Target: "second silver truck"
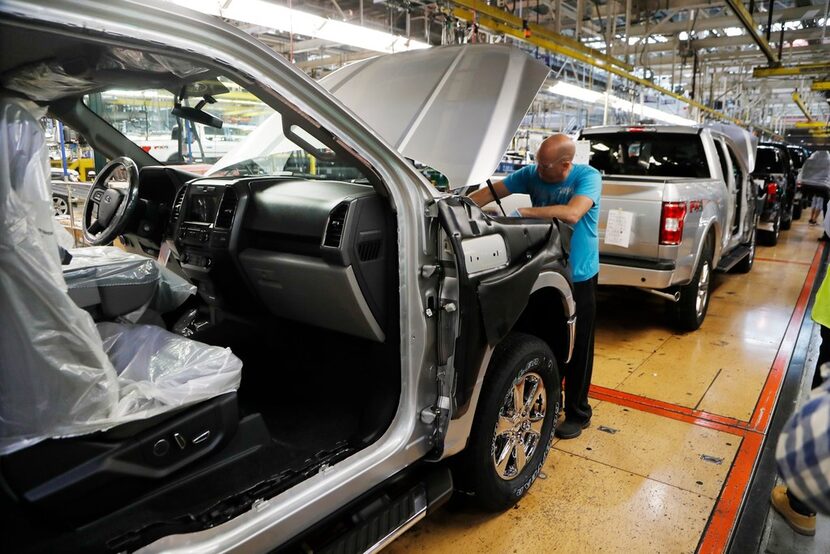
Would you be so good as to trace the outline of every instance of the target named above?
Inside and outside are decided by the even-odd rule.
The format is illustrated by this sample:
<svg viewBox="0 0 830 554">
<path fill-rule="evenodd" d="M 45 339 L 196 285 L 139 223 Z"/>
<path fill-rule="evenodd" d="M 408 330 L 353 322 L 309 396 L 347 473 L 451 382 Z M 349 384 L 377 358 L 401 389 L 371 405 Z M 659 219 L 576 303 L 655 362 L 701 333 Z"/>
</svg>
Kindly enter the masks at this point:
<svg viewBox="0 0 830 554">
<path fill-rule="evenodd" d="M 745 131 L 697 127 L 659 126 L 618 126 L 591 128 L 582 132 L 580 139 L 590 141 L 590 164 L 603 173 L 599 234 L 600 248 L 600 284 L 638 287 L 671 301 L 677 326 L 684 330 L 695 330 L 703 323 L 708 308 L 712 273 L 715 269 L 749 272 L 754 261 L 758 194 L 749 176 L 753 168 L 755 151 L 752 139 Z"/>
</svg>

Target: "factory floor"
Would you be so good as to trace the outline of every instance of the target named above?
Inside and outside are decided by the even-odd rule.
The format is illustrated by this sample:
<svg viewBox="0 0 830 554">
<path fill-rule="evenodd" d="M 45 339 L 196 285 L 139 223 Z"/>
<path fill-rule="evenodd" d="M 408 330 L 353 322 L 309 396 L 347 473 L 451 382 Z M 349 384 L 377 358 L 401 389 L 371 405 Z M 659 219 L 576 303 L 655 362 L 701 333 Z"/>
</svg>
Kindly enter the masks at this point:
<svg viewBox="0 0 830 554">
<path fill-rule="evenodd" d="M 540 477 L 520 503 L 503 514 L 485 514 L 456 503 L 420 523 L 389 547 L 389 553 L 429 552 L 476 553 L 625 553 L 814 552 L 830 552 L 830 520 L 814 539 L 786 535 L 789 530 L 769 508 L 768 495 L 776 477 L 772 457 L 778 430 L 808 388 L 814 367 L 818 334 L 809 316 L 810 303 L 823 272 L 821 227 L 809 226 L 803 217 L 772 247 L 758 246 L 754 267 L 749 274 L 715 274 L 709 312 L 700 330 L 689 333 L 676 332 L 670 325 L 664 299 L 629 289 L 600 289 L 594 371 L 590 398 L 595 411 L 589 428 L 577 439 L 555 442 Z"/>
</svg>

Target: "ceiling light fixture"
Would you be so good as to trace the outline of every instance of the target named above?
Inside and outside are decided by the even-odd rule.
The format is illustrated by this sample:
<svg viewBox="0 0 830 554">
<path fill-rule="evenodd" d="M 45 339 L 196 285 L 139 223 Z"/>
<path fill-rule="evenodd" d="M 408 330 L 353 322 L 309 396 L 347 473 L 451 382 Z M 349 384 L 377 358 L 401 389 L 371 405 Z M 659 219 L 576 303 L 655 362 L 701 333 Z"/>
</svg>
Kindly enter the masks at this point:
<svg viewBox="0 0 830 554">
<path fill-rule="evenodd" d="M 640 104 L 636 104 L 612 95 L 608 95 L 608 106 L 614 109 L 633 113 L 644 119 L 651 119 L 671 124 L 689 126 L 699 125 L 697 121 L 669 113 Z M 554 94 L 590 103 L 604 105 L 606 100 L 606 93 L 591 90 L 557 80 L 554 85 L 548 87 L 548 91 Z"/>
<path fill-rule="evenodd" d="M 224 0 L 221 4 L 216 0 L 170 0 L 179 5 L 203 13 L 242 22 L 275 29 L 280 32 L 322 39 L 331 42 L 383 53 L 392 53 L 427 48 L 431 46 L 423 42 L 341 21 L 321 17 L 261 0 Z"/>
</svg>

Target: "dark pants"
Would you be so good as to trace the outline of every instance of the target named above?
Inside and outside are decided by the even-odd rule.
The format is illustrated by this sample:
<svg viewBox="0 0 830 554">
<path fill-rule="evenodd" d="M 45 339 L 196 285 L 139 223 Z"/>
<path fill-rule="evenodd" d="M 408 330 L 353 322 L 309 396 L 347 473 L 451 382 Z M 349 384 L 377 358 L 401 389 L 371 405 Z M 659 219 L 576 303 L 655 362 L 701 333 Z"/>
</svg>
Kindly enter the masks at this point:
<svg viewBox="0 0 830 554">
<path fill-rule="evenodd" d="M 818 388 L 823 382 L 820 370 L 822 364 L 830 361 L 830 328 L 820 325 L 820 331 L 821 341 L 820 348 L 812 383 L 812 388 Z"/>
<path fill-rule="evenodd" d="M 787 495 L 791 508 L 796 512 L 802 515 L 808 516 L 815 515 L 815 512 L 812 510 L 790 492 L 789 488 L 787 491 Z"/>
<path fill-rule="evenodd" d="M 576 328 L 574 349 L 571 361 L 564 368 L 563 375 L 565 382 L 565 396 L 564 407 L 566 418 L 571 421 L 584 423 L 591 419 L 592 412 L 588 399 L 588 392 L 592 375 L 594 351 L 594 338 L 596 307 L 596 291 L 599 277 L 595 276 L 587 281 L 574 283 L 574 297 L 576 305 Z"/>
</svg>

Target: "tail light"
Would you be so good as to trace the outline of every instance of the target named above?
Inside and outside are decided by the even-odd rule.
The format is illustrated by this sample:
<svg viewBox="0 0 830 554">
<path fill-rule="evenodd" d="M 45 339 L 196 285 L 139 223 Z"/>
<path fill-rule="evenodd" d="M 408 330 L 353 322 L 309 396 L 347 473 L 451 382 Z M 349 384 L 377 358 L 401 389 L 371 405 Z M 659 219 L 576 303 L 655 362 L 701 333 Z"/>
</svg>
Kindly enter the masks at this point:
<svg viewBox="0 0 830 554">
<path fill-rule="evenodd" d="M 660 245 L 677 245 L 681 243 L 685 218 L 687 207 L 685 202 L 662 202 L 662 209 L 660 235 Z"/>
<path fill-rule="evenodd" d="M 767 204 L 772 204 L 777 200 L 778 186 L 776 182 L 770 181 L 772 182 L 768 182 L 766 186 L 767 198 L 766 200 Z"/>
</svg>

